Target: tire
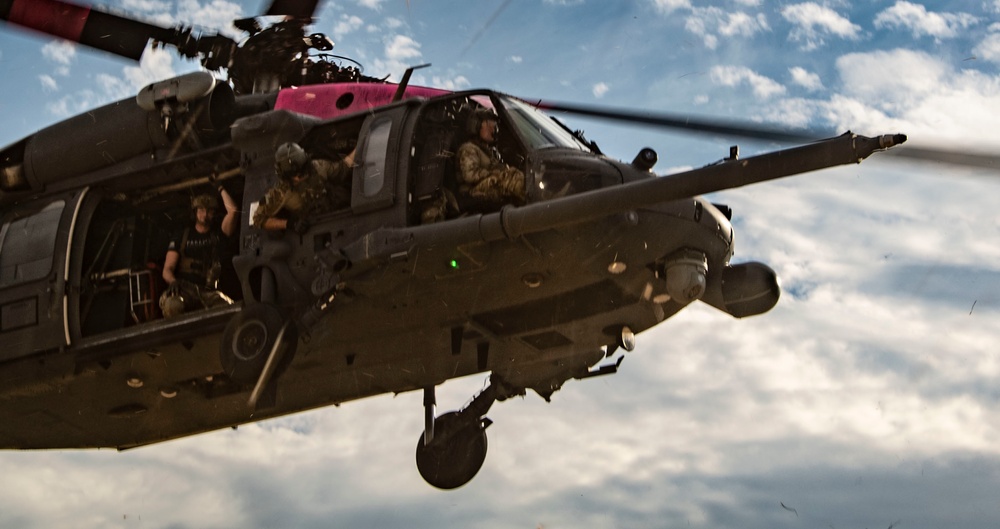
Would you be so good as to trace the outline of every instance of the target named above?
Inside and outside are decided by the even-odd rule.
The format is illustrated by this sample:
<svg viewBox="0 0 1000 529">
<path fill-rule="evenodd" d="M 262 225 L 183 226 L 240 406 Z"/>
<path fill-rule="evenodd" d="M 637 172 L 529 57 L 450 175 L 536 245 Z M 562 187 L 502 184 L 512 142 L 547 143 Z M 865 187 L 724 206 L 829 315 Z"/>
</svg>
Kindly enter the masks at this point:
<svg viewBox="0 0 1000 529">
<path fill-rule="evenodd" d="M 421 475 L 427 483 L 437 488 L 447 490 L 458 488 L 470 481 L 478 472 L 484 463 L 487 452 L 487 437 L 480 418 L 472 423 L 468 423 L 460 418 L 459 412 L 449 412 L 435 419 L 435 439 L 429 446 L 424 444 L 424 438 L 422 433 L 416 447 L 416 464 Z"/>
</svg>

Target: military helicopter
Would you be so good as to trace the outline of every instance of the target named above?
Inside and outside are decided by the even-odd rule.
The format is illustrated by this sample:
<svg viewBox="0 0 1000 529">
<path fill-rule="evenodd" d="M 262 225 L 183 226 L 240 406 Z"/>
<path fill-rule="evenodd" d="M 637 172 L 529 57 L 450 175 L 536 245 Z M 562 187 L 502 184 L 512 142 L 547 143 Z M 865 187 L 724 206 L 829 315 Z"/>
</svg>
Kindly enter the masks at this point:
<svg viewBox="0 0 1000 529">
<path fill-rule="evenodd" d="M 304 32 L 317 3 L 275 0 L 266 13 L 290 17 L 264 29 L 252 18 L 235 23 L 250 35 L 242 45 L 223 36 L 160 27 L 56 0 L 0 2 L 0 18 L 134 59 L 151 39 L 201 59 L 206 70 L 228 69 L 230 84 L 201 71 L 150 84 L 133 97 L 57 123 L 0 150 L 0 337 L 0 447 L 14 449 L 136 447 L 386 393 L 423 391 L 425 426 L 416 443 L 417 470 L 428 483 L 442 489 L 458 488 L 476 476 L 485 459 L 491 405 L 532 390 L 547 400 L 568 381 L 615 373 L 636 336 L 699 300 L 737 318 L 766 313 L 779 301 L 780 289 L 775 272 L 763 263 L 733 263 L 732 211 L 700 195 L 853 162 L 906 141 L 900 133 L 868 138 L 851 133 L 745 159 L 734 148 L 723 161 L 665 178 L 653 174 L 657 153 L 643 148 L 630 163 L 604 157 L 597 146 L 542 112 L 539 107 L 615 119 L 767 137 L 778 132 L 529 101 L 490 90 L 454 92 L 415 86 L 388 83 L 307 52 L 331 49 L 325 36 Z M 169 231 L 189 223 L 189 197 L 222 185 L 241 205 L 236 247 L 219 285 L 238 302 L 164 319 L 157 306 Z M 316 215 L 305 229 L 272 231 L 252 227 L 253 213 L 275 181 L 275 148 L 294 141 L 315 157 L 336 158 L 355 151 L 348 206 Z M 525 174 L 526 196 L 523 205 L 475 200 L 457 188 L 455 150 L 474 133 L 476 113 L 486 108 L 502 123 L 496 145 L 504 160 Z M 438 415 L 434 388 L 451 378 L 489 372 L 490 384 L 461 410 Z M 424 213 L 445 198 L 446 217 L 427 223 Z"/>
</svg>

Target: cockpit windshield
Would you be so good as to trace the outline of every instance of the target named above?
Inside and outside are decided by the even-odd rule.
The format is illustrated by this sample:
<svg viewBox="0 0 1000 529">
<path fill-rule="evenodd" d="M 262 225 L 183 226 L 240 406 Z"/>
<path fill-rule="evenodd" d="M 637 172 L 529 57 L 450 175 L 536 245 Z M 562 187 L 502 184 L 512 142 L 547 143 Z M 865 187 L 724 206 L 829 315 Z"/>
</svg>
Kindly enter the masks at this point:
<svg viewBox="0 0 1000 529">
<path fill-rule="evenodd" d="M 570 148 L 590 152 L 590 148 L 552 118 L 523 102 L 507 97 L 500 97 L 501 102 L 510 118 L 510 125 L 529 147 L 536 150 L 557 147 Z"/>
</svg>

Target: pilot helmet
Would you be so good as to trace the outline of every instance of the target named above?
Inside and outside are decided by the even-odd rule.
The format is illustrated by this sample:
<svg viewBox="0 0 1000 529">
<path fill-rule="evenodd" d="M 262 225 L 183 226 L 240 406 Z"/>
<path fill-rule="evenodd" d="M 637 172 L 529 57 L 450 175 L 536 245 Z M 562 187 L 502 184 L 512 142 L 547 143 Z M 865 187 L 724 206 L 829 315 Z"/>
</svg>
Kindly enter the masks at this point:
<svg viewBox="0 0 1000 529">
<path fill-rule="evenodd" d="M 290 142 L 279 145 L 275 152 L 275 169 L 277 174 L 283 178 L 289 178 L 301 172 L 303 168 L 309 161 L 309 157 L 298 143 Z"/>
<path fill-rule="evenodd" d="M 478 107 L 471 115 L 468 122 L 468 133 L 473 136 L 478 136 L 483 121 L 490 120 L 497 122 L 499 121 L 497 114 L 493 109 L 484 107 Z"/>
<path fill-rule="evenodd" d="M 218 200 L 215 196 L 208 194 L 200 194 L 192 197 L 191 204 L 192 211 L 202 208 L 213 211 L 218 209 Z"/>
</svg>

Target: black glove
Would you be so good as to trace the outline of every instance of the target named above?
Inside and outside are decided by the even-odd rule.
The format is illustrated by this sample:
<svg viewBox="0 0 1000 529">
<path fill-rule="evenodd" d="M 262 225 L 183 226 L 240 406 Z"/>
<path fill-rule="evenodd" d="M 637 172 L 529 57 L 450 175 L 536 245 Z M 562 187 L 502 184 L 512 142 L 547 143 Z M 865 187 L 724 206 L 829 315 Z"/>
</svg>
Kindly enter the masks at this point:
<svg viewBox="0 0 1000 529">
<path fill-rule="evenodd" d="M 303 218 L 295 220 L 292 225 L 292 229 L 298 234 L 301 235 L 307 232 L 310 227 L 309 221 Z"/>
<path fill-rule="evenodd" d="M 168 297 L 173 296 L 178 296 L 181 294 L 180 289 L 180 280 L 176 280 L 167 287 L 166 292 Z"/>
</svg>

